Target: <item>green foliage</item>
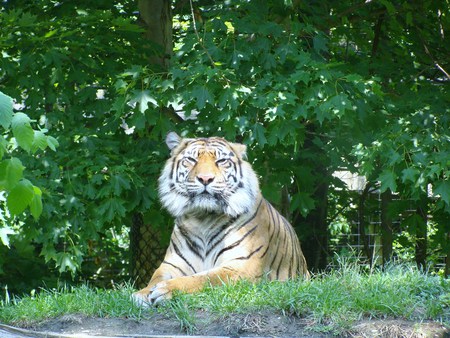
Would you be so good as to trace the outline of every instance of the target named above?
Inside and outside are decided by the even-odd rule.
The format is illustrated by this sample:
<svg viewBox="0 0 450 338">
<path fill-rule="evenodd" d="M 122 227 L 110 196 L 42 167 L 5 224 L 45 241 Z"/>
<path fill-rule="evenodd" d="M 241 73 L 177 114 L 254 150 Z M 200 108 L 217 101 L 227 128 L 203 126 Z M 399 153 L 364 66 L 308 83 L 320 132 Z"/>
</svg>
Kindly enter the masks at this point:
<svg viewBox="0 0 450 338">
<path fill-rule="evenodd" d="M 0 217 L 1 222 L 0 229 L 0 239 L 3 245 L 10 247 L 10 236 L 20 231 L 18 227 L 14 225 L 14 217 L 22 215 L 27 208 L 36 221 L 41 214 L 43 209 L 42 204 L 42 192 L 40 188 L 32 184 L 29 180 L 24 177 L 24 171 L 25 167 L 17 156 L 21 156 L 20 150 L 33 155 L 34 160 L 38 160 L 39 152 L 44 152 L 51 143 L 54 151 L 58 141 L 52 137 L 45 134 L 47 130 L 34 130 L 31 125 L 31 119 L 25 114 L 21 112 L 13 112 L 13 99 L 0 91 L 0 123 L 3 129 L 1 138 L 0 163 L 0 191 L 3 196 L 0 203 L 1 212 Z"/>
<path fill-rule="evenodd" d="M 141 213 L 163 232 L 168 222 L 157 201 L 156 180 L 168 152 L 162 141 L 167 132 L 174 129 L 189 136 L 218 135 L 247 144 L 250 160 L 260 176 L 263 195 L 286 210 L 301 236 L 306 236 L 318 223 L 336 224 L 337 193 L 346 187 L 331 175 L 336 170 L 344 169 L 365 175 L 371 183 L 379 182 L 380 191 L 389 190 L 415 202 L 427 200 L 433 220 L 434 249 L 447 251 L 446 235 L 450 231 L 449 160 L 449 87 L 445 69 L 450 46 L 443 41 L 449 25 L 448 5 L 430 0 L 417 3 L 386 1 L 355 5 L 347 1 L 298 2 L 282 1 L 207 1 L 194 4 L 203 17 L 194 23 L 189 12 L 177 7 L 174 13 L 174 51 L 168 71 L 155 70 L 148 62 L 153 47 L 143 41 L 143 29 L 136 23 L 135 2 L 57 3 L 45 0 L 31 4 L 21 1 L 4 3 L 0 15 L 2 53 L 0 58 L 0 95 L 0 124 L 4 131 L 0 137 L 0 189 L 6 192 L 1 203 L 4 221 L 0 229 L 0 239 L 28 259 L 39 255 L 53 270 L 75 272 L 88 265 L 94 275 L 95 265 L 84 261 L 88 254 L 99 254 L 101 246 L 113 246 L 112 233 L 125 235 L 123 228 L 130 225 L 132 213 Z M 124 246 L 111 251 L 118 256 L 126 255 Z M 11 96 L 21 108 L 13 113 Z M 0 254 L 0 270 L 6 263 L 5 255 Z"/>
<path fill-rule="evenodd" d="M 114 114 L 111 108 L 117 95 L 114 83 L 119 75 L 131 64 L 145 64 L 146 47 L 134 48 L 140 45 L 142 29 L 133 23 L 132 13 L 134 7 L 130 4 L 109 7 L 102 3 L 78 5 L 68 4 L 57 5 L 48 0 L 31 5 L 11 4 L 0 14 L 1 36 L 2 54 L 0 58 L 0 90 L 17 99 L 22 109 L 10 117 L 2 108 L 1 125 L 9 125 L 19 147 L 24 149 L 25 153 L 2 165 L 0 170 L 8 172 L 6 185 L 18 180 L 17 186 L 5 203 L 11 212 L 21 213 L 26 205 L 34 217 L 42 211 L 39 220 L 25 219 L 11 227 L 17 235 L 9 237 L 10 246 L 17 248 L 33 243 L 35 250 L 29 254 L 40 256 L 53 269 L 75 273 L 83 264 L 97 272 L 99 266 L 84 263 L 84 258 L 90 252 L 98 252 L 96 246 L 104 239 L 111 241 L 109 232 L 122 233 L 123 224 L 129 224 L 132 212 L 143 212 L 152 206 L 156 196 L 154 178 L 159 170 L 161 159 L 158 145 L 161 138 L 159 134 L 145 139 L 126 134 L 122 119 Z M 21 167 L 26 167 L 26 171 L 34 174 L 28 182 L 18 174 Z M 18 285 L 13 278 L 5 276 L 3 283 Z M 114 253 L 125 258 L 124 246 Z M 31 257 L 28 253 L 22 252 L 24 262 Z M 11 232 L 2 231 L 2 239 Z M 7 262 L 0 257 L 0 267 Z M 32 124 L 38 125 L 38 130 L 31 129 Z M 50 152 L 58 147 L 64 151 Z M 46 136 L 47 129 L 52 136 Z"/>
</svg>

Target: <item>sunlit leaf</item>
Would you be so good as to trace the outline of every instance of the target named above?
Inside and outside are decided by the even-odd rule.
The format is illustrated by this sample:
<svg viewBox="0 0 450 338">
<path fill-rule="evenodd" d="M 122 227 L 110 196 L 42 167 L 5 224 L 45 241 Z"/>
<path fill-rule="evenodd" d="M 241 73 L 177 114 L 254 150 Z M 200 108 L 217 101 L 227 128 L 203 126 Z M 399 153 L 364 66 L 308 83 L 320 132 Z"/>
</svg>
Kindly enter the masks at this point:
<svg viewBox="0 0 450 338">
<path fill-rule="evenodd" d="M 33 142 L 31 147 L 31 151 L 34 152 L 39 149 L 44 150 L 47 148 L 48 144 L 47 135 L 46 137 L 45 133 L 39 130 L 35 130 L 34 133 L 34 137 Z"/>
<path fill-rule="evenodd" d="M 20 180 L 22 178 L 23 172 L 25 168 L 22 163 L 18 158 L 10 158 L 12 159 L 7 159 L 0 162 L 0 190 L 9 190 L 13 188 Z"/>
<path fill-rule="evenodd" d="M 30 181 L 26 180 L 27 179 L 22 179 L 18 184 L 14 186 L 8 194 L 7 199 L 7 206 L 12 215 L 18 215 L 22 213 L 30 204 L 35 194 L 33 186 Z"/>
<path fill-rule="evenodd" d="M 10 125 L 12 120 L 13 114 L 13 103 L 12 98 L 8 96 L 1 92 L 0 93 L 0 125 L 5 129 L 9 128 Z"/>
<path fill-rule="evenodd" d="M 43 209 L 42 200 L 42 194 L 41 190 L 37 187 L 33 185 L 34 194 L 32 199 L 30 203 L 30 211 L 35 220 L 37 220 L 41 214 Z"/>
<path fill-rule="evenodd" d="M 144 90 L 142 91 L 135 91 L 134 93 L 134 97 L 131 99 L 130 103 L 137 103 L 139 107 L 139 110 L 143 115 L 145 112 L 149 107 L 150 102 L 154 107 L 158 106 L 158 104 L 154 97 L 151 95 L 149 90 Z"/>
<path fill-rule="evenodd" d="M 0 230 L 0 239 L 3 245 L 7 246 L 8 247 L 10 246 L 9 237 L 9 235 L 11 235 L 15 234 L 15 231 L 13 229 L 6 227 L 1 227 Z"/>
<path fill-rule="evenodd" d="M 34 132 L 30 124 L 30 118 L 25 114 L 20 112 L 13 115 L 12 122 L 12 128 L 13 134 L 16 139 L 17 143 L 26 151 L 30 151 L 34 138 Z"/>
<path fill-rule="evenodd" d="M 56 151 L 56 149 L 59 145 L 59 143 L 56 138 L 55 138 L 51 136 L 47 136 L 47 144 L 50 149 L 54 151 Z"/>
</svg>

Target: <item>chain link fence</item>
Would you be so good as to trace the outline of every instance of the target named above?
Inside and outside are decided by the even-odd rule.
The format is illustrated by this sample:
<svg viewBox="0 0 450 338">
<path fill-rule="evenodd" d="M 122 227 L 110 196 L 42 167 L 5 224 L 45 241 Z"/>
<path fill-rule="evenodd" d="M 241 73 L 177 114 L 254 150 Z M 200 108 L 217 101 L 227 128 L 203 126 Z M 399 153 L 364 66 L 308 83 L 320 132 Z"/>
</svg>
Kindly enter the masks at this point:
<svg viewBox="0 0 450 338">
<path fill-rule="evenodd" d="M 130 267 L 132 280 L 134 281 L 135 288 L 144 288 L 148 283 L 153 273 L 160 265 L 164 257 L 167 247 L 160 229 L 157 229 L 150 224 L 146 224 L 143 220 L 142 214 L 135 213 L 130 231 L 130 245 L 131 257 Z"/>
</svg>

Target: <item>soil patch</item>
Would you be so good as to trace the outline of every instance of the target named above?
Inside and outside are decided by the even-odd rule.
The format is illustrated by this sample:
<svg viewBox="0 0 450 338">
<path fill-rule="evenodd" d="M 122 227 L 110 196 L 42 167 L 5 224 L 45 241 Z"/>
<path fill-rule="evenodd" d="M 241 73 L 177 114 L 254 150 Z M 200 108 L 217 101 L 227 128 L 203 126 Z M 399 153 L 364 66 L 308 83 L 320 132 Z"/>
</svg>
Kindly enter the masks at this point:
<svg viewBox="0 0 450 338">
<path fill-rule="evenodd" d="M 195 328 L 183 327 L 177 319 L 158 314 L 144 320 L 113 318 L 95 318 L 82 315 L 67 315 L 42 322 L 31 327 L 26 328 L 31 337 L 38 332 L 43 333 L 47 337 L 57 337 L 62 335 L 85 336 L 106 336 L 139 337 L 188 335 L 226 337 L 307 337 L 316 338 L 334 336 L 329 332 L 319 333 L 312 331 L 312 327 L 315 323 L 310 322 L 306 319 L 290 316 L 283 316 L 272 313 L 238 314 L 220 317 L 211 315 L 206 312 L 198 312 L 195 316 Z M 340 333 L 339 337 L 401 337 L 422 338 L 435 337 L 450 337 L 449 330 L 439 323 L 433 322 L 424 322 L 418 323 L 402 320 L 363 320 L 355 323 L 345 334 Z M 17 335 L 17 337 L 25 337 L 25 335 Z"/>
</svg>

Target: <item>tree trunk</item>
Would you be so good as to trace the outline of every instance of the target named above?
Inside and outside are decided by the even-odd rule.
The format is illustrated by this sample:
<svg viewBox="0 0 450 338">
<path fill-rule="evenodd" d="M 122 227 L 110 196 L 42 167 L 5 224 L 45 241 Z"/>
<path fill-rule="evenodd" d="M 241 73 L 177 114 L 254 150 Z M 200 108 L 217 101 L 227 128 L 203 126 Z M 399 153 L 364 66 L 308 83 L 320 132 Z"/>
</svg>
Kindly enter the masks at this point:
<svg viewBox="0 0 450 338">
<path fill-rule="evenodd" d="M 421 199 L 418 206 L 417 205 L 416 213 L 419 217 L 419 221 L 417 223 L 416 236 L 415 253 L 415 257 L 416 263 L 419 268 L 424 270 L 426 269 L 427 249 L 427 212 L 428 214 L 427 197 Z"/>
<path fill-rule="evenodd" d="M 392 222 L 392 218 L 389 214 L 389 210 L 388 209 L 390 204 L 392 200 L 392 194 L 389 189 L 381 194 L 381 237 L 382 253 L 382 257 L 383 265 L 391 260 L 392 256 L 393 248 L 393 237 Z"/>
<path fill-rule="evenodd" d="M 167 70 L 172 52 L 173 48 L 172 43 L 172 13 L 170 0 L 138 0 L 138 6 L 140 14 L 140 23 L 145 29 L 145 40 L 148 42 L 151 52 L 148 57 L 150 67 L 162 70 Z M 135 287 L 139 288 L 147 285 L 154 271 L 160 264 L 164 256 L 166 248 L 161 245 L 161 232 L 157 230 L 150 224 L 145 224 L 141 213 L 135 212 L 132 217 L 132 224 L 130 232 L 131 268 L 131 274 L 135 283 Z M 173 116 L 179 117 L 170 109 L 165 109 L 169 118 L 177 119 Z"/>
<path fill-rule="evenodd" d="M 329 237 L 327 219 L 328 202 L 327 204 L 328 183 L 324 182 L 318 186 L 313 198 L 316 202 L 316 208 L 309 213 L 306 218 L 299 216 L 294 222 L 294 227 L 299 228 L 302 236 L 301 244 L 304 255 L 308 264 L 308 269 L 315 271 L 323 270 L 327 267 L 329 254 Z"/>
<path fill-rule="evenodd" d="M 150 43 L 150 47 L 152 51 L 152 55 L 149 55 L 149 62 L 151 66 L 157 66 L 165 70 L 167 69 L 173 49 L 172 42 L 172 19 L 171 0 L 138 0 L 138 6 L 140 14 L 140 21 L 146 31 L 145 37 Z"/>
<path fill-rule="evenodd" d="M 363 245 L 363 250 L 369 262 L 372 268 L 373 262 L 374 252 L 370 248 L 370 238 L 366 232 L 366 203 L 369 197 L 371 185 L 368 181 L 359 199 L 358 212 L 359 234 L 361 238 Z"/>
<path fill-rule="evenodd" d="M 448 278 L 450 275 L 450 245 L 447 244 L 446 253 L 445 265 L 445 269 L 444 274 L 445 278 Z M 448 233 L 447 234 L 447 243 L 450 243 L 450 232 Z"/>
<path fill-rule="evenodd" d="M 281 194 L 281 198 L 280 213 L 287 219 L 289 219 L 291 214 L 290 211 L 290 203 L 289 192 L 287 186 L 284 186 L 282 189 Z"/>
</svg>

